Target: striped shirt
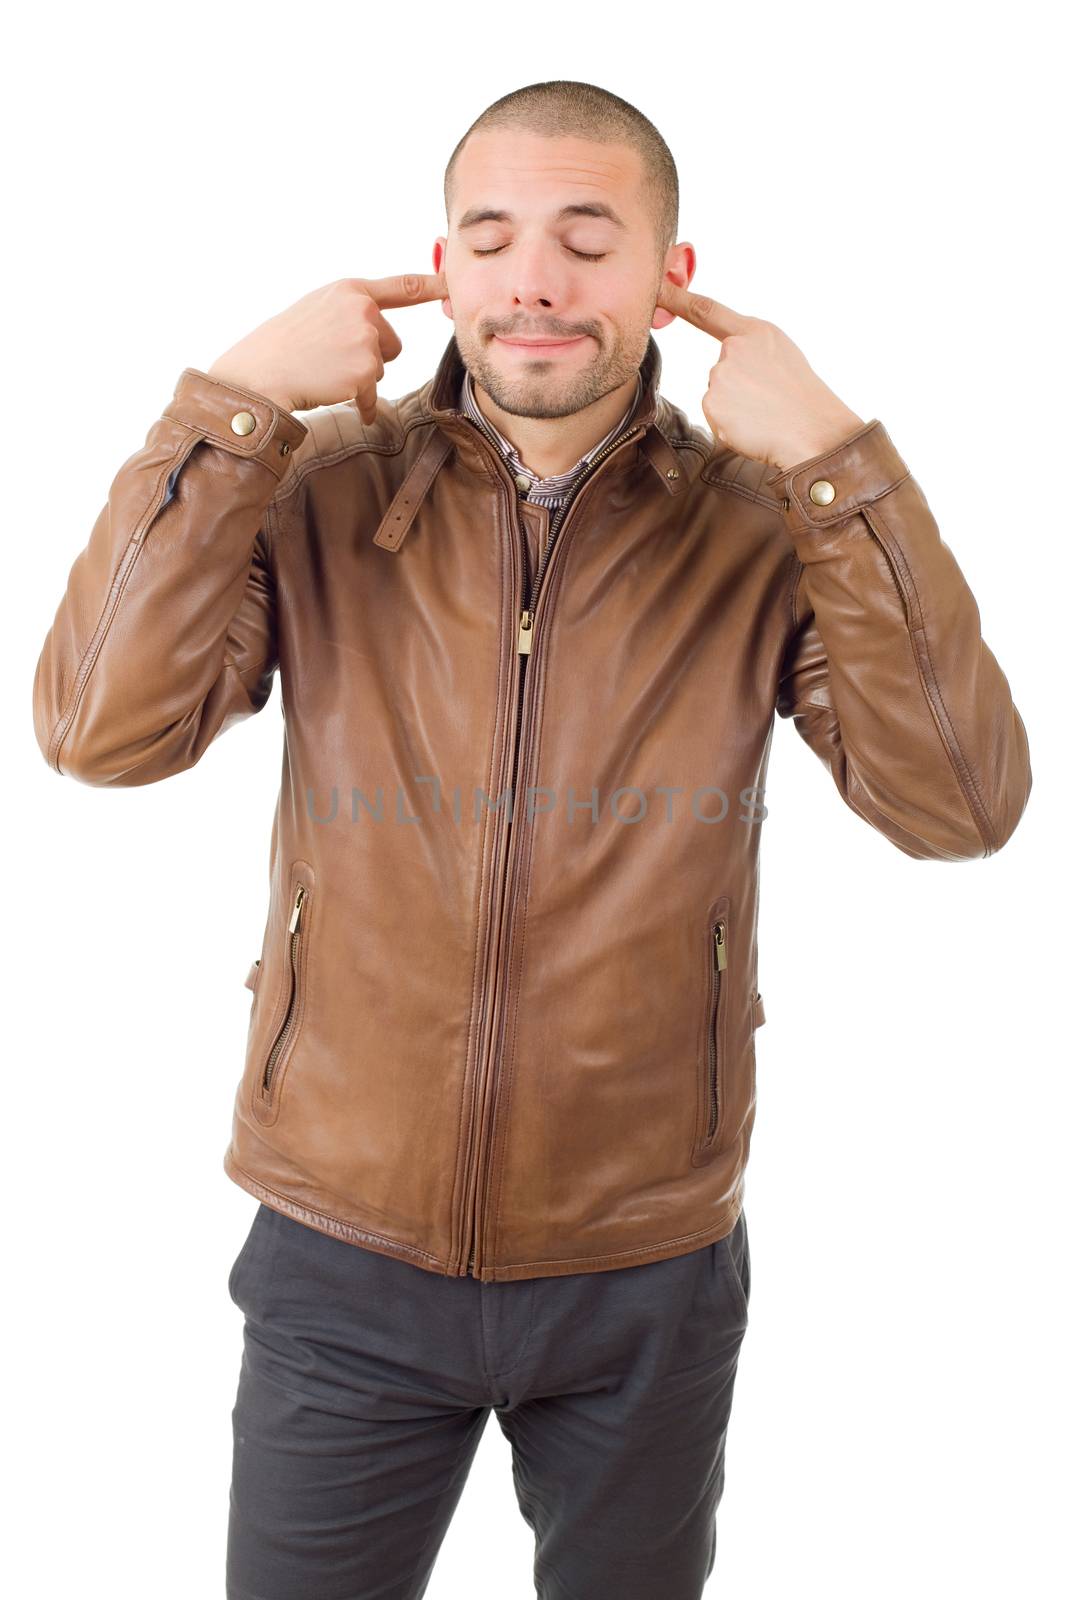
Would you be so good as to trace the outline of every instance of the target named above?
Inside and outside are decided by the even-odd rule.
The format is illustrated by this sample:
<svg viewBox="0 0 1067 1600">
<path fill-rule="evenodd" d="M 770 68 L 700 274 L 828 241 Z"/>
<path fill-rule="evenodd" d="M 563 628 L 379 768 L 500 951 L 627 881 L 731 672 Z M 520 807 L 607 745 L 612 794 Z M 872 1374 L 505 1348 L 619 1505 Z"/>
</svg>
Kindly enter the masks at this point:
<svg viewBox="0 0 1067 1600">
<path fill-rule="evenodd" d="M 481 426 L 495 444 L 512 474 L 521 497 L 548 507 L 554 512 L 566 504 L 577 479 L 591 459 L 627 427 L 640 402 L 643 389 L 643 378 L 637 374 L 637 390 L 632 404 L 625 416 L 569 470 L 563 473 L 540 478 L 524 465 L 514 444 L 503 436 L 484 415 L 475 398 L 473 381 L 469 369 L 465 371 L 461 394 L 461 409 L 473 420 Z"/>
</svg>

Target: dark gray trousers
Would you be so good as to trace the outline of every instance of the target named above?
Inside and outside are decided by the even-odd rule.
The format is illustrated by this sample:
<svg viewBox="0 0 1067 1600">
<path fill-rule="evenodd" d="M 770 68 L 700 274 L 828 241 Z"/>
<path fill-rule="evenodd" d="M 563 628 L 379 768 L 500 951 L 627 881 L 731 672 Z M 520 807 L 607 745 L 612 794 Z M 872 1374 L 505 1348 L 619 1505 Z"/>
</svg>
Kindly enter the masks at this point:
<svg viewBox="0 0 1067 1600">
<path fill-rule="evenodd" d="M 597 1273 L 493 1283 L 436 1274 L 331 1237 L 261 1204 L 230 1274 L 229 1293 L 244 1314 L 243 1353 L 233 1418 L 233 1457 L 226 1576 L 228 1600 L 421 1600 L 491 1408 L 511 1446 L 517 1505 L 535 1533 L 534 1588 L 541 1600 L 698 1600 L 713 1567 L 717 1510 L 723 1490 L 725 1440 L 739 1351 L 748 1323 L 750 1263 L 745 1212 L 725 1239 L 671 1259 Z"/>
</svg>

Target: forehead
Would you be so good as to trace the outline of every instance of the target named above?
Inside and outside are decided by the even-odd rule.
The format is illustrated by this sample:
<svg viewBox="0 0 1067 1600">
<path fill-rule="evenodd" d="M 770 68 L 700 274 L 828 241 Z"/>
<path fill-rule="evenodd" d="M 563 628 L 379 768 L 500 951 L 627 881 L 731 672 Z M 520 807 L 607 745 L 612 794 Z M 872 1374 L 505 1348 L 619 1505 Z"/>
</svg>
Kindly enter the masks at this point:
<svg viewBox="0 0 1067 1600">
<path fill-rule="evenodd" d="M 466 213 L 488 207 L 503 209 L 519 217 L 553 213 L 568 202 L 599 201 L 610 207 L 625 225 L 635 217 L 642 174 L 640 154 L 625 144 L 603 144 L 570 135 L 548 137 L 525 130 L 495 129 L 473 133 L 459 155 L 454 171 L 453 212 L 460 226 Z"/>
</svg>

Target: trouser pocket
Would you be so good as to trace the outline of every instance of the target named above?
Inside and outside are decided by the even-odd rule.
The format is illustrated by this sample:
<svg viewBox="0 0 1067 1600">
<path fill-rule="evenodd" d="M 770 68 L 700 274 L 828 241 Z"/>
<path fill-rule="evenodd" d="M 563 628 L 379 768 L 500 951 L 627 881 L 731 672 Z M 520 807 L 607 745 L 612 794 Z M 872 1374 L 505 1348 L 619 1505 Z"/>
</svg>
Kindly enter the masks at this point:
<svg viewBox="0 0 1067 1600">
<path fill-rule="evenodd" d="M 247 1269 L 258 1250 L 263 1231 L 265 1214 L 269 1208 L 260 1203 L 253 1217 L 249 1231 L 230 1270 L 228 1281 L 228 1294 L 235 1304 L 242 1305 L 241 1292 Z"/>
<path fill-rule="evenodd" d="M 715 1270 L 722 1273 L 724 1284 L 742 1318 L 747 1322 L 751 1281 L 750 1257 L 747 1222 L 743 1207 L 730 1233 L 715 1242 Z"/>
</svg>

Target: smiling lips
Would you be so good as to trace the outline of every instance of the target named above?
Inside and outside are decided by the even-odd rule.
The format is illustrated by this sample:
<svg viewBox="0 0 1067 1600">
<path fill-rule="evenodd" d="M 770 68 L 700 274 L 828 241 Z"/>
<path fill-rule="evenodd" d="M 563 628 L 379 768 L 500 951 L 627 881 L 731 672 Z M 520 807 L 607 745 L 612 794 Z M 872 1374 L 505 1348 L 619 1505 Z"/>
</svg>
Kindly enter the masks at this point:
<svg viewBox="0 0 1067 1600">
<path fill-rule="evenodd" d="M 572 348 L 583 342 L 587 336 L 583 335 L 568 339 L 529 340 L 520 338 L 511 339 L 497 335 L 496 340 L 507 348 L 537 354 L 550 354 Z"/>
</svg>

